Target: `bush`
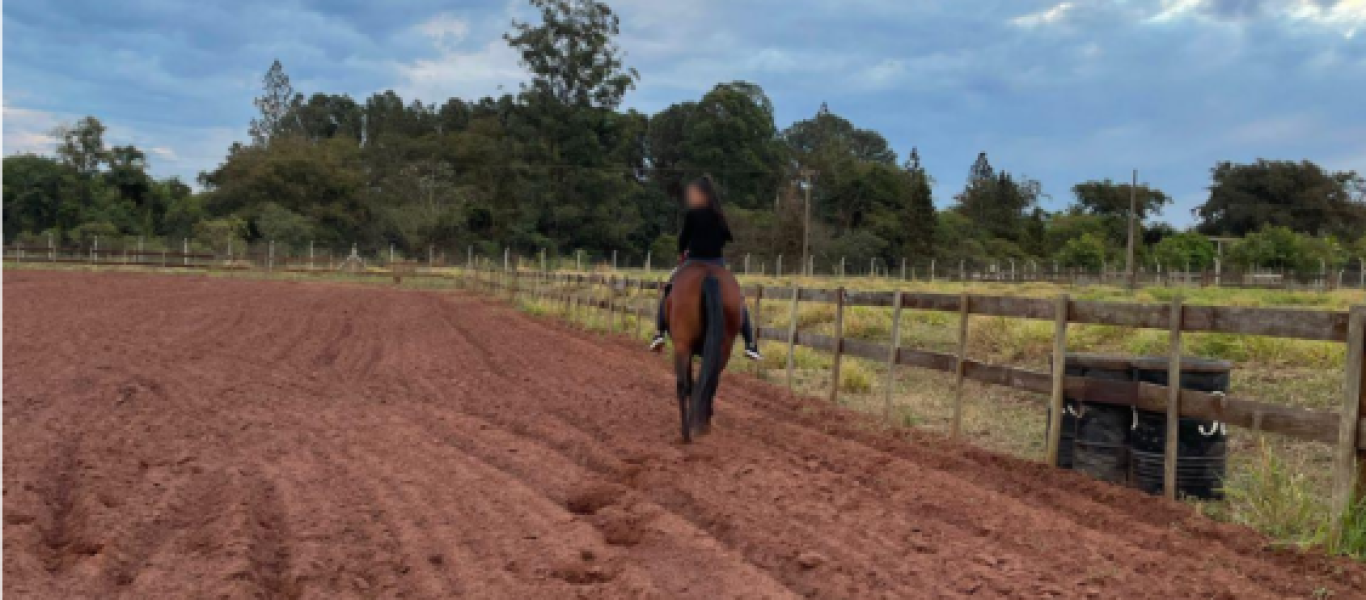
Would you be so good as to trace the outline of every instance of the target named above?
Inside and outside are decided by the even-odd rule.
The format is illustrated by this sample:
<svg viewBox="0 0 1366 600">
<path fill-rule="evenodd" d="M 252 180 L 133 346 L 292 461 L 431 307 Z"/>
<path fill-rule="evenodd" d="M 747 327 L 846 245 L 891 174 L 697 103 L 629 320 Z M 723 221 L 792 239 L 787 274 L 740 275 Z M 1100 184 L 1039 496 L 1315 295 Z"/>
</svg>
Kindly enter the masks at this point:
<svg viewBox="0 0 1366 600">
<path fill-rule="evenodd" d="M 867 393 L 871 391 L 873 385 L 874 373 L 860 361 L 847 360 L 841 361 L 839 385 L 840 390 L 852 393 Z"/>
</svg>

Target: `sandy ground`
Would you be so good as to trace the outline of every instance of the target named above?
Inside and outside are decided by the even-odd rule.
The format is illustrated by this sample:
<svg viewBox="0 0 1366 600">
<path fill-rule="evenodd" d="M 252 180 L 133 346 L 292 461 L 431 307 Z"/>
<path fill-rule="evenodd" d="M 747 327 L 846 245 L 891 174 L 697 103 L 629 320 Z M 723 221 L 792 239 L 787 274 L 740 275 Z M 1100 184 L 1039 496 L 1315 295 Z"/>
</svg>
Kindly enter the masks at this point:
<svg viewBox="0 0 1366 600">
<path fill-rule="evenodd" d="M 672 373 L 665 362 L 632 344 L 579 332 L 475 296 L 371 287 L 139 275 L 4 272 L 4 591 L 6 598 L 941 598 L 1181 598 L 1364 597 L 1362 565 L 1272 549 L 1255 532 L 1202 519 L 1186 507 L 915 432 L 883 432 L 868 419 L 733 373 L 722 384 L 715 432 L 691 447 L 678 444 Z"/>
</svg>

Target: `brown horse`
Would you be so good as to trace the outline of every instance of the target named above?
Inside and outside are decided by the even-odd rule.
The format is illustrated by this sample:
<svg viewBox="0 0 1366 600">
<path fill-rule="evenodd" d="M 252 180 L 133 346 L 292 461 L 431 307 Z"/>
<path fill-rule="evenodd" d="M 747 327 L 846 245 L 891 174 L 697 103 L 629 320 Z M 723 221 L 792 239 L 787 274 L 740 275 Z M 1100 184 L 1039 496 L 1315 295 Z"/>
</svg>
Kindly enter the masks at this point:
<svg viewBox="0 0 1366 600">
<path fill-rule="evenodd" d="M 703 434 L 708 433 L 713 412 L 712 405 L 721 374 L 729 361 L 736 336 L 742 324 L 743 298 L 739 284 L 728 270 L 721 266 L 692 262 L 679 269 L 673 280 L 673 286 L 666 305 L 670 333 L 673 343 L 678 399 L 684 443 L 690 442 L 694 433 Z M 692 359 L 695 355 L 702 359 L 695 385 L 692 373 Z"/>
</svg>

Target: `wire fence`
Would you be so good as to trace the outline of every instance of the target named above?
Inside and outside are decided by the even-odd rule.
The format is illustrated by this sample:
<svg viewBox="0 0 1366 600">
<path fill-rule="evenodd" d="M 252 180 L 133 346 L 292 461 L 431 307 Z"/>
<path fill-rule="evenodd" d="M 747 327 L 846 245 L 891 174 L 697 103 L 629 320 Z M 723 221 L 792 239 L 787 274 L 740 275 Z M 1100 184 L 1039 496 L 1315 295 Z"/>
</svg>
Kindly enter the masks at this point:
<svg viewBox="0 0 1366 600">
<path fill-rule="evenodd" d="M 420 251 L 403 251 L 395 245 L 373 246 L 319 242 L 288 244 L 267 241 L 209 244 L 186 238 L 95 238 L 75 244 L 30 238 L 4 245 L 4 259 L 12 261 L 252 270 L 360 272 L 396 268 L 416 273 L 455 267 L 520 270 L 588 272 L 642 270 L 648 273 L 673 269 L 675 257 L 655 257 L 650 251 L 560 252 L 541 250 L 527 254 L 508 248 L 490 254 L 487 244 L 452 247 L 430 246 Z M 1318 271 L 1284 268 L 1243 268 L 1218 265 L 1213 268 L 1168 267 L 1158 263 L 1139 266 L 1131 276 L 1120 264 L 1086 268 L 1030 259 L 995 261 L 948 260 L 909 257 L 894 261 L 877 258 L 860 260 L 824 255 L 801 256 L 738 254 L 727 257 L 731 270 L 740 275 L 860 278 L 920 282 L 1049 283 L 1064 285 L 1111 285 L 1252 288 L 1305 290 L 1366 289 L 1366 268 L 1360 263 L 1338 267 L 1322 266 Z"/>
</svg>

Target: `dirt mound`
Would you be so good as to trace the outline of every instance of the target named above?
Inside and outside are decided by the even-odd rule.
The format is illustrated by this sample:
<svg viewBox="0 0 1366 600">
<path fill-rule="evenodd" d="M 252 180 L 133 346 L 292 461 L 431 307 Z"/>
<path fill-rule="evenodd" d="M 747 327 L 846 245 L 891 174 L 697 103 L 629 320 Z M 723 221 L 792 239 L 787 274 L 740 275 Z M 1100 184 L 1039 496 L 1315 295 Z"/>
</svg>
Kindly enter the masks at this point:
<svg viewBox="0 0 1366 600">
<path fill-rule="evenodd" d="M 785 597 L 1242 598 L 1363 597 L 1363 569 L 1356 563 L 1269 549 L 1263 536 L 1201 518 L 1186 507 L 924 435 L 881 431 L 864 418 L 732 373 L 722 385 L 716 432 L 692 447 L 677 444 L 672 376 L 665 362 L 633 345 L 576 332 L 472 296 L 370 287 L 131 275 L 6 272 L 4 328 L 4 593 L 12 598 L 503 598 L 781 598 Z"/>
</svg>

